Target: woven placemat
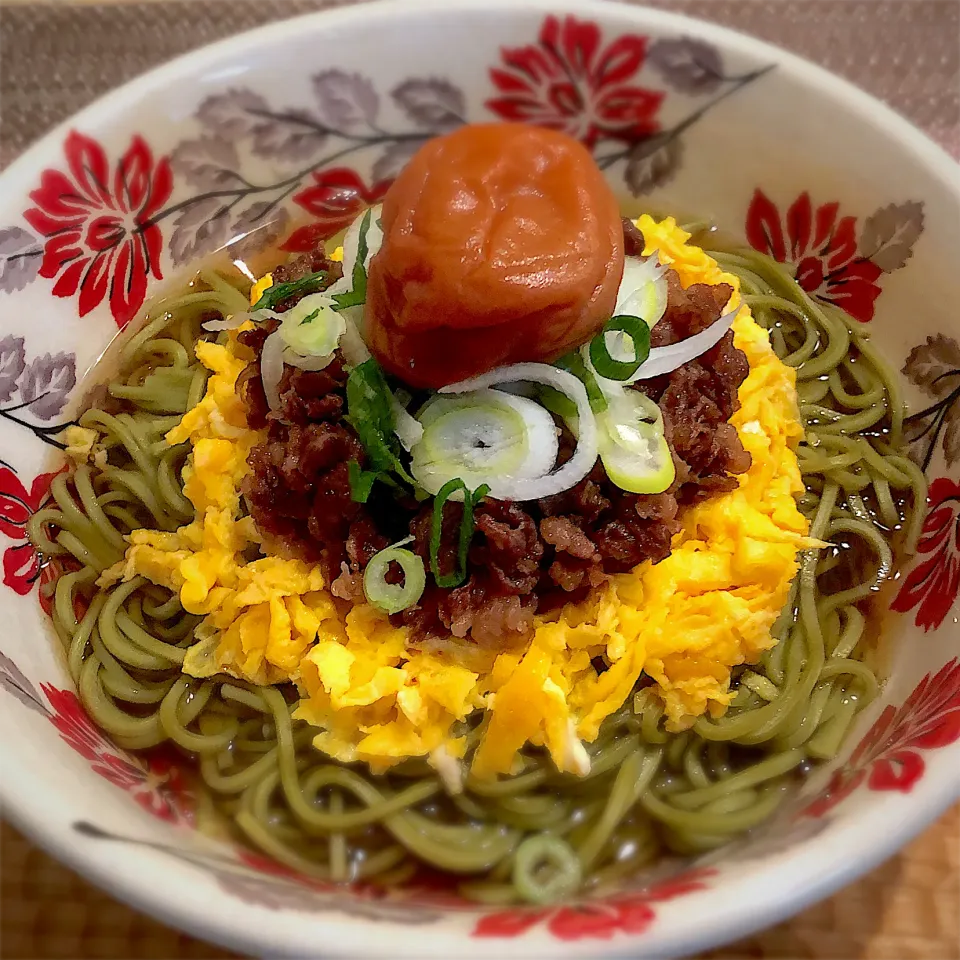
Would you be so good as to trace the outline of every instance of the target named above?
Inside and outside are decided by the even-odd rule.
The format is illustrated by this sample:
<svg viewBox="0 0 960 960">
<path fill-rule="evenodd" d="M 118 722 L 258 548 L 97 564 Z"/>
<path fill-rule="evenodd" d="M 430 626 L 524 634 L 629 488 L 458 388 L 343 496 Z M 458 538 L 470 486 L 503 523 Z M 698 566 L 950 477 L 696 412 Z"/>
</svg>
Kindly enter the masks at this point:
<svg viewBox="0 0 960 960">
<path fill-rule="evenodd" d="M 46 131 L 102 93 L 169 58 L 216 39 L 282 17 L 339 4 L 345 0 L 208 0 L 103 4 L 8 3 L 0 6 L 0 168 Z M 954 0 L 679 0 L 651 4 L 709 19 L 768 40 L 824 65 L 885 100 L 960 159 L 960 3 Z M 960 960 L 960 811 L 957 807 L 889 862 L 828 900 L 771 929 L 710 954 L 709 958 L 814 958 L 824 960 Z M 164 926 L 120 904 L 55 861 L 6 824 L 0 826 L 0 957 L 21 960 L 32 958 L 221 958 L 233 955 Z"/>
<path fill-rule="evenodd" d="M 352 0 L 193 0 L 189 2 L 120 2 L 111 4 L 15 3 L 0 1 L 0 168 L 50 128 L 106 91 L 172 57 L 209 42 L 283 17 L 346 4 Z M 960 159 L 960 2 L 954 0 L 651 0 L 647 4 L 715 21 L 776 44 L 818 63 L 883 99 Z"/>
</svg>

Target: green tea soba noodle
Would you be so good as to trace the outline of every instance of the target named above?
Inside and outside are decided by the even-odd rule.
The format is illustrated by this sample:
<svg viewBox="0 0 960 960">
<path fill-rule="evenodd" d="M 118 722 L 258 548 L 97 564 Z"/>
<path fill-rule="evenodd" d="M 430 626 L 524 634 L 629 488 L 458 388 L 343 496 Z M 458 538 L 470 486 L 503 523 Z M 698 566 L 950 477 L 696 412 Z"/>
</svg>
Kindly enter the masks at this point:
<svg viewBox="0 0 960 960">
<path fill-rule="evenodd" d="M 799 506 L 811 522 L 810 536 L 832 543 L 831 549 L 804 551 L 788 604 L 774 629 L 776 644 L 757 662 L 734 672 L 734 700 L 721 718 L 702 716 L 684 732 L 667 732 L 656 688 L 641 685 L 586 748 L 592 762 L 586 777 L 558 773 L 546 752 L 526 749 L 520 773 L 491 781 L 468 777 L 463 792 L 452 796 L 426 761 L 408 759 L 381 775 L 330 760 L 311 745 L 316 731 L 291 717 L 298 698 L 293 687 L 259 687 L 224 676 L 196 680 L 180 671 L 199 619 L 184 612 L 177 595 L 140 577 L 102 589 L 94 581 L 124 555 L 125 535 L 144 526 L 172 532 L 195 516 L 180 479 L 190 446 L 168 447 L 163 437 L 202 396 L 207 373 L 193 356 L 203 320 L 213 310 L 225 316 L 247 309 L 247 298 L 213 270 L 204 270 L 185 293 L 154 304 L 144 326 L 124 344 L 103 401 L 82 413 L 79 423 L 98 430 L 104 454 L 53 481 L 53 505 L 32 517 L 29 536 L 46 556 L 62 562 L 67 571 L 56 581 L 53 621 L 85 708 L 118 745 L 136 751 L 173 743 L 194 766 L 206 798 L 242 840 L 295 870 L 326 880 L 403 883 L 424 865 L 454 874 L 464 895 L 485 902 L 546 902 L 580 891 L 604 891 L 668 853 L 691 854 L 712 849 L 760 824 L 780 805 L 801 772 L 836 755 L 858 712 L 878 694 L 878 678 L 871 664 L 870 602 L 895 567 L 894 551 L 912 552 L 919 534 L 925 480 L 902 450 L 903 405 L 894 373 L 877 354 L 866 331 L 838 310 L 812 301 L 782 266 L 753 251 L 718 250 L 712 254 L 725 270 L 739 277 L 745 301 L 786 365 L 795 368 L 806 439 L 797 451 L 806 491 Z M 481 733 L 476 724 L 467 731 L 468 758 Z"/>
</svg>

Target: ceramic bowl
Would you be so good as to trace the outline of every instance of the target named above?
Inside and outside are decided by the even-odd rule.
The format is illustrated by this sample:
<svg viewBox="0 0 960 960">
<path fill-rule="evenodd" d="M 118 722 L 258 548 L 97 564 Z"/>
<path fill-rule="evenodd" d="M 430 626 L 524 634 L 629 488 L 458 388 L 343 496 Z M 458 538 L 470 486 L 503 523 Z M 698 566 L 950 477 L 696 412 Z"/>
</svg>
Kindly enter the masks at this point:
<svg viewBox="0 0 960 960">
<path fill-rule="evenodd" d="M 444 4 L 415 0 L 343 9 L 274 24 L 180 58 L 103 98 L 45 137 L 0 177 L 0 618 L 0 715 L 5 813 L 50 852 L 130 904 L 202 937 L 257 955 L 391 957 L 666 956 L 707 948 L 783 918 L 875 866 L 960 797 L 960 466 L 960 322 L 956 313 L 960 218 L 958 168 L 943 152 L 885 106 L 807 62 L 733 32 L 663 12 L 580 0 L 474 0 Z M 25 521 L 48 497 L 60 426 L 70 419 L 85 373 L 161 282 L 189 274 L 200 259 L 227 245 L 238 260 L 276 242 L 295 252 L 338 230 L 382 193 L 421 141 L 463 122 L 497 118 L 547 124 L 583 139 L 626 202 L 635 208 L 697 214 L 781 260 L 795 261 L 804 288 L 865 324 L 901 378 L 915 417 L 913 453 L 929 474 L 930 500 L 920 552 L 902 571 L 887 620 L 891 669 L 880 700 L 862 714 L 838 761 L 816 772 L 768 826 L 717 854 L 641 877 L 608 899 L 538 910 L 479 908 L 436 889 L 330 888 L 287 873 L 195 830 L 191 799 L 170 767 L 124 754 L 95 729 L 82 710 L 38 599 L 52 573 L 26 540 Z"/>
</svg>

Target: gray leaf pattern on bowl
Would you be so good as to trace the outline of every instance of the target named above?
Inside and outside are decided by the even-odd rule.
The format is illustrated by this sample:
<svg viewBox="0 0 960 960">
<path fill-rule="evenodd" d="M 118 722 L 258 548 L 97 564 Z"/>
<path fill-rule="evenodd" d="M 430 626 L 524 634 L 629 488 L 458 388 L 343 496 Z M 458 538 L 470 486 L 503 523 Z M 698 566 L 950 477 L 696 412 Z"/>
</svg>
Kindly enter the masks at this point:
<svg viewBox="0 0 960 960">
<path fill-rule="evenodd" d="M 721 59 L 718 50 L 704 41 L 688 37 L 675 39 L 659 39 L 652 44 L 648 54 L 650 63 L 656 68 L 666 82 L 679 92 L 695 95 L 714 92 L 724 81 Z"/>
<path fill-rule="evenodd" d="M 75 356 L 64 352 L 43 354 L 28 362 L 26 358 L 25 339 L 19 336 L 8 335 L 0 339 L 0 403 L 9 404 L 0 408 L 0 419 L 30 430 L 40 441 L 63 450 L 66 445 L 57 437 L 70 423 L 43 425 L 32 422 L 26 415 L 45 421 L 51 420 L 62 412 L 77 381 Z"/>
<path fill-rule="evenodd" d="M 911 351 L 901 371 L 905 377 L 932 398 L 935 402 L 907 418 L 904 425 L 907 440 L 911 443 L 911 456 L 925 471 L 930 464 L 941 438 L 943 458 L 948 468 L 960 460 L 960 342 L 941 333 L 930 337 Z"/>
<path fill-rule="evenodd" d="M 239 159 L 235 144 L 217 132 L 194 139 L 181 141 L 171 154 L 170 161 L 174 173 L 182 177 L 186 183 L 199 189 L 212 191 L 244 187 L 244 180 L 236 170 L 239 164 Z"/>
<path fill-rule="evenodd" d="M 381 155 L 373 162 L 375 179 L 389 182 L 425 140 L 462 123 L 465 101 L 461 89 L 440 78 L 409 78 L 391 91 L 392 98 L 414 127 L 393 132 L 379 128 L 380 98 L 370 80 L 361 74 L 332 68 L 313 76 L 312 88 L 317 102 L 315 112 L 300 107 L 275 109 L 259 94 L 240 88 L 209 96 L 198 108 L 194 117 L 205 129 L 201 135 L 178 144 L 171 156 L 172 167 L 188 184 L 204 192 L 178 201 L 157 219 L 177 211 L 168 251 L 175 264 L 185 263 L 234 241 L 230 248 L 239 256 L 248 256 L 280 240 L 291 219 L 285 203 L 290 196 L 313 213 L 312 201 L 300 201 L 298 191 L 312 176 L 361 151 L 378 150 Z M 352 185 L 340 183 L 329 195 L 329 237 L 356 215 L 350 200 Z M 292 173 L 278 170 L 272 178 L 258 182 L 242 173 L 245 157 L 256 155 L 288 169 L 296 162 L 303 165 Z M 236 215 L 233 208 L 247 200 L 251 201 Z M 341 208 L 347 198 L 346 214 Z M 326 156 L 317 155 L 330 148 Z"/>
<path fill-rule="evenodd" d="M 35 358 L 24 370 L 19 385 L 20 395 L 26 407 L 40 419 L 49 420 L 59 414 L 65 406 L 70 392 L 76 384 L 76 366 L 74 357 L 68 353 L 47 354 Z"/>
<path fill-rule="evenodd" d="M 17 383 L 25 367 L 25 357 L 24 338 L 12 335 L 8 335 L 0 340 L 0 403 L 10 400 L 17 387 Z"/>
<path fill-rule="evenodd" d="M 229 234 L 229 205 L 219 197 L 207 196 L 184 208 L 174 221 L 174 227 L 170 242 L 170 254 L 175 263 L 185 263 L 212 253 L 226 244 Z"/>
<path fill-rule="evenodd" d="M 47 717 L 48 711 L 38 690 L 9 657 L 0 652 L 0 686 L 9 692 L 24 705 Z"/>
<path fill-rule="evenodd" d="M 651 137 L 636 144 L 628 155 L 625 173 L 626 181 L 631 191 L 636 195 L 647 193 L 668 183 L 677 172 L 680 165 L 683 146 L 682 141 L 668 133 Z"/>
<path fill-rule="evenodd" d="M 413 122 L 428 129 L 441 130 L 452 129 L 466 122 L 466 106 L 465 99 L 461 90 L 448 81 L 436 78 L 406 80 L 392 91 L 391 96 Z"/>
<path fill-rule="evenodd" d="M 314 76 L 313 89 L 319 101 L 321 116 L 332 128 L 342 131 L 349 131 L 358 126 L 371 128 L 379 113 L 379 97 L 372 82 L 360 73 L 349 73 L 343 70 L 333 69 Z"/>
<path fill-rule="evenodd" d="M 285 232 L 290 215 L 285 208 L 270 201 L 257 200 L 238 213 L 229 232 L 237 238 L 231 245 L 231 251 L 234 256 L 242 257 L 249 256 L 275 243 Z"/>
<path fill-rule="evenodd" d="M 0 229 L 0 290 L 12 293 L 22 289 L 35 279 L 40 269 L 42 249 L 38 248 L 38 240 L 26 230 L 17 225 Z"/>
<path fill-rule="evenodd" d="M 859 243 L 859 249 L 863 257 L 870 260 L 884 272 L 891 272 L 904 266 L 912 255 L 914 245 L 922 232 L 924 223 L 923 204 L 914 200 L 899 204 L 891 204 L 878 210 L 865 220 Z"/>
<path fill-rule="evenodd" d="M 380 182 L 394 179 L 417 151 L 424 141 L 411 140 L 390 145 L 383 152 L 373 165 L 372 172 L 374 181 Z"/>
<path fill-rule="evenodd" d="M 317 121 L 307 110 L 294 110 L 288 111 L 283 120 L 266 119 L 254 127 L 252 148 L 254 153 L 263 158 L 281 162 L 300 161 L 306 160 L 315 155 L 327 142 L 329 134 L 318 126 Z"/>
<path fill-rule="evenodd" d="M 225 140 L 230 140 L 251 135 L 258 122 L 258 112 L 267 109 L 268 103 L 264 97 L 246 88 L 237 88 L 209 96 L 201 104 L 194 115 L 201 125 Z"/>
</svg>

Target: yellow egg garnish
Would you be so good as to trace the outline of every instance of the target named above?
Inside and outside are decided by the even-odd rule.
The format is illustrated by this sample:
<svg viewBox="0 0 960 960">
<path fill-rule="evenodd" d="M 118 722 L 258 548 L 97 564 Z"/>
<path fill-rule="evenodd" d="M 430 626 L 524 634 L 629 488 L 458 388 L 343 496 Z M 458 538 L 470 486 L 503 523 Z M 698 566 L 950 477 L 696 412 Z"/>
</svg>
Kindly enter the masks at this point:
<svg viewBox="0 0 960 960">
<path fill-rule="evenodd" d="M 249 296 L 250 304 L 254 306 L 266 290 L 273 285 L 272 273 L 267 273 L 253 284 Z"/>
<path fill-rule="evenodd" d="M 65 455 L 77 464 L 84 463 L 92 458 L 94 446 L 99 438 L 99 434 L 96 430 L 75 425 L 71 425 L 63 433 L 63 439 L 66 445 L 64 451 Z"/>
<path fill-rule="evenodd" d="M 736 489 L 687 509 L 668 558 L 613 577 L 581 603 L 535 619 L 532 634 L 521 649 L 485 654 L 473 647 L 470 661 L 408 645 L 408 631 L 365 603 L 344 612 L 332 599 L 318 567 L 269 555 L 251 559 L 258 546 L 255 528 L 242 511 L 240 489 L 250 452 L 263 436 L 249 429 L 234 386 L 250 355 L 232 332 L 225 346 L 198 343 L 197 356 L 211 372 L 205 397 L 168 435 L 169 443 L 190 442 L 194 450 L 185 474 L 184 494 L 195 508 L 195 520 L 175 533 L 135 530 L 123 562 L 103 575 L 104 581 L 141 575 L 178 592 L 185 610 L 204 617 L 183 669 L 196 677 L 222 672 L 260 684 L 294 681 L 302 695 L 295 716 L 317 727 L 315 747 L 342 762 L 366 761 L 376 772 L 410 756 L 427 756 L 445 777 L 466 748 L 464 721 L 481 710 L 490 714 L 471 769 L 479 777 L 510 773 L 527 743 L 547 748 L 559 769 L 584 774 L 590 765 L 583 743 L 595 739 L 602 721 L 626 702 L 643 674 L 656 682 L 649 689 L 662 700 L 669 729 L 684 729 L 705 713 L 719 717 L 729 705 L 731 668 L 755 661 L 775 643 L 770 631 L 786 602 L 801 548 L 814 545 L 795 501 L 803 488 L 794 449 L 801 436 L 793 371 L 777 359 L 764 332 L 743 305 L 733 324 L 735 343 L 745 353 L 751 369 L 739 391 L 740 407 L 731 420 L 753 461 Z M 657 223 L 645 215 L 637 222 L 652 253 L 676 269 L 683 285 L 728 283 L 734 290 L 731 305 L 739 303 L 739 286 L 670 219 Z M 251 303 L 272 283 L 269 275 L 253 286 Z M 610 666 L 599 674 L 593 665 L 599 656 Z"/>
</svg>

